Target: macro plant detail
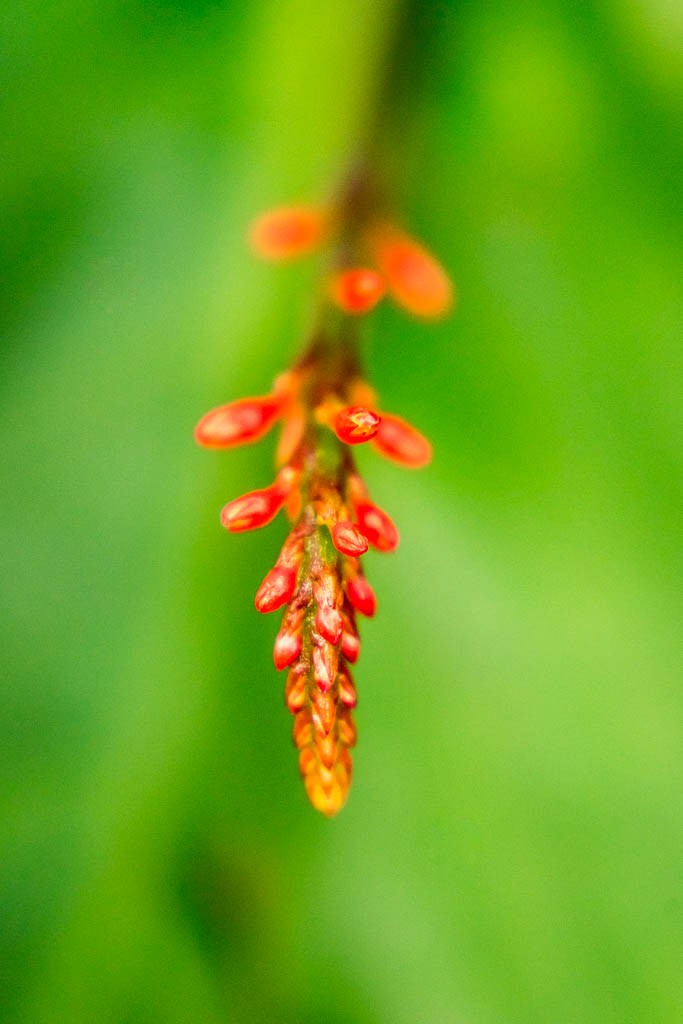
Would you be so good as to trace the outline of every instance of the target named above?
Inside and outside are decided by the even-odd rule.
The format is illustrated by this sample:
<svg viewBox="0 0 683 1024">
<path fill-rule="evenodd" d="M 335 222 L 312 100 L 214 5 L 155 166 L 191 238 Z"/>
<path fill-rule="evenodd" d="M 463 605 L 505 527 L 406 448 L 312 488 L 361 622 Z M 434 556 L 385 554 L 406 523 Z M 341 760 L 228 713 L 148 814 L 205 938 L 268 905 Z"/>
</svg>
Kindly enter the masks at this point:
<svg viewBox="0 0 683 1024">
<path fill-rule="evenodd" d="M 431 442 L 403 418 L 379 409 L 376 394 L 363 377 L 357 350 L 360 322 L 386 295 L 412 315 L 428 319 L 443 318 L 453 306 L 453 288 L 445 271 L 424 246 L 386 220 L 373 216 L 355 189 L 335 208 L 283 207 L 265 213 L 252 223 L 248 236 L 254 252 L 263 259 L 283 262 L 321 249 L 326 256 L 316 326 L 301 356 L 289 370 L 279 376 L 268 394 L 234 401 L 206 412 L 195 428 L 195 440 L 206 449 L 226 449 L 258 441 L 279 424 L 281 429 L 275 455 L 276 476 L 269 485 L 234 498 L 221 509 L 221 524 L 232 534 L 265 527 L 283 510 L 292 526 L 277 559 L 257 590 L 254 606 L 263 614 L 285 609 L 272 653 L 276 670 L 287 671 L 284 700 L 293 716 L 293 740 L 299 751 L 299 766 L 310 802 L 320 812 L 333 817 L 346 803 L 352 775 L 351 751 L 357 739 L 352 713 L 358 699 L 351 671 L 360 654 L 359 617 L 373 617 L 377 600 L 360 561 L 369 548 L 385 553 L 396 550 L 400 533 L 389 514 L 376 504 L 357 469 L 353 449 L 364 443 L 391 461 L 412 470 L 428 465 L 432 454 Z"/>
</svg>

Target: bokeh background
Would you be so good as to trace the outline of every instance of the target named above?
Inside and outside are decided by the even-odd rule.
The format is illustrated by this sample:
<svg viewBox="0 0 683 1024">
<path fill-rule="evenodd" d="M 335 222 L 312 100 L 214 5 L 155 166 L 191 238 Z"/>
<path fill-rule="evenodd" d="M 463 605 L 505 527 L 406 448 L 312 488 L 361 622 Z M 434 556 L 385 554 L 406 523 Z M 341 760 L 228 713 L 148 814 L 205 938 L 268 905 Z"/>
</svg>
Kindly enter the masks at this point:
<svg viewBox="0 0 683 1024">
<path fill-rule="evenodd" d="M 58 0 L 4 0 L 1 13 L 1 305 L 2 579 L 0 1017 L 11 1024 L 258 1024 L 633 1024 L 683 1021 L 683 668 L 681 655 L 682 389 L 679 231 L 680 9 L 664 0 L 416 2 L 412 9 L 384 0 Z M 386 304 L 365 333 L 365 361 L 386 407 L 417 423 L 435 441 L 434 465 L 412 475 L 361 452 L 374 497 L 398 520 L 403 542 L 395 556 L 367 556 L 381 611 L 363 630 L 355 781 L 347 808 L 331 822 L 306 805 L 271 651 L 276 622 L 253 611 L 253 594 L 279 548 L 286 526 L 232 538 L 217 525 L 224 501 L 269 480 L 273 443 L 219 455 L 195 448 L 191 430 L 202 411 L 237 396 L 263 392 L 298 350 L 310 326 L 316 261 L 279 269 L 258 264 L 243 245 L 248 219 L 273 204 L 328 198 L 363 144 L 371 153 L 399 218 L 439 254 L 461 291 L 457 315 L 439 326 L 413 322 Z"/>
</svg>

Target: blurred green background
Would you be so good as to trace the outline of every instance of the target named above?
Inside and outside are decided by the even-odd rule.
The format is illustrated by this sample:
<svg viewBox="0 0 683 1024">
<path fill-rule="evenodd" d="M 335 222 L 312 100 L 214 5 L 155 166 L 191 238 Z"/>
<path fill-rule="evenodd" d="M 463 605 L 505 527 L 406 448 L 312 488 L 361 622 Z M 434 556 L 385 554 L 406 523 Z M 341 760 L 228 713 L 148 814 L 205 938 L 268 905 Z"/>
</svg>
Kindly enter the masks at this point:
<svg viewBox="0 0 683 1024">
<path fill-rule="evenodd" d="M 680 119 L 681 10 L 663 0 L 391 4 L 390 0 L 194 0 L 5 0 L 1 13 L 1 282 L 2 574 L 0 1018 L 12 1024 L 202 1022 L 310 1024 L 599 1024 L 683 1021 L 683 668 L 681 654 L 682 369 L 677 125 Z M 245 224 L 263 207 L 328 197 L 366 137 L 399 218 L 442 257 L 461 291 L 458 315 L 439 326 L 416 323 L 385 305 L 366 331 L 365 360 L 386 408 L 408 417 L 435 441 L 434 465 L 414 475 L 360 453 L 374 497 L 394 515 L 403 537 L 395 556 L 367 556 L 381 611 L 363 630 L 355 780 L 347 808 L 330 823 L 306 805 L 271 649 L 277 618 L 256 615 L 252 596 L 280 546 L 286 526 L 232 538 L 217 525 L 223 502 L 270 479 L 273 443 L 220 455 L 195 448 L 191 428 L 208 407 L 263 390 L 297 352 L 310 323 L 315 262 L 280 269 L 257 264 L 244 247 Z M 375 123 L 385 58 L 392 68 L 383 116 Z"/>
</svg>

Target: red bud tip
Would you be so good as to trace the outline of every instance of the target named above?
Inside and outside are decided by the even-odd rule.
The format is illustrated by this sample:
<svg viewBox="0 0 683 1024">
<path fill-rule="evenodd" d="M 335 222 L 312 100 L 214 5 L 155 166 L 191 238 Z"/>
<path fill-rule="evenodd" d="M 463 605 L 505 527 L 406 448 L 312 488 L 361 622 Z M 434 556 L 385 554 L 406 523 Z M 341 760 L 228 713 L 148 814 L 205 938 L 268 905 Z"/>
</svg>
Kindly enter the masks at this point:
<svg viewBox="0 0 683 1024">
<path fill-rule="evenodd" d="M 445 271 L 428 250 L 410 237 L 390 228 L 384 228 L 371 240 L 379 267 L 387 280 L 389 291 L 396 302 L 411 313 L 427 318 L 438 318 L 448 314 L 453 303 L 453 287 Z"/>
<path fill-rule="evenodd" d="M 286 568 L 276 565 L 265 577 L 256 594 L 255 605 L 259 612 L 268 613 L 276 610 L 290 601 L 296 588 L 297 574 L 295 568 Z"/>
<path fill-rule="evenodd" d="M 373 589 L 364 577 L 360 575 L 357 575 L 348 579 L 345 584 L 346 594 L 351 604 L 358 612 L 367 617 L 373 617 L 376 610 L 376 598 Z"/>
<path fill-rule="evenodd" d="M 253 442 L 264 436 L 272 427 L 280 414 L 281 401 L 273 395 L 244 399 L 212 409 L 204 415 L 195 428 L 194 435 L 197 442 L 204 447 L 222 449 Z"/>
<path fill-rule="evenodd" d="M 250 492 L 226 504 L 221 512 L 221 524 L 232 533 L 243 532 L 265 526 L 273 520 L 286 500 L 286 495 L 280 485 L 275 484 L 268 488 Z"/>
<path fill-rule="evenodd" d="M 361 406 L 343 408 L 334 419 L 334 430 L 338 438 L 346 444 L 357 444 L 367 442 L 376 435 L 380 424 L 380 416 L 371 410 Z"/>
<path fill-rule="evenodd" d="M 283 260 L 297 257 L 306 254 L 315 248 L 322 242 L 325 229 L 325 218 L 321 210 L 311 207 L 282 207 L 266 212 L 254 220 L 249 230 L 249 240 L 252 248 L 259 257 L 269 260 Z"/>
<path fill-rule="evenodd" d="M 378 430 L 373 440 L 375 447 L 386 457 L 409 468 L 419 468 L 425 466 L 431 461 L 432 453 L 432 446 L 426 437 L 405 421 L 393 415 L 383 414 Z"/>
<path fill-rule="evenodd" d="M 330 296 L 333 302 L 343 311 L 352 315 L 362 315 L 373 309 L 385 293 L 385 284 L 383 278 L 377 271 L 366 268 L 354 268 L 335 275 L 330 282 Z"/>
<path fill-rule="evenodd" d="M 315 622 L 316 629 L 325 640 L 334 645 L 338 643 L 342 634 L 343 627 L 341 614 L 334 608 L 322 607 L 318 610 Z"/>
<path fill-rule="evenodd" d="M 355 635 L 345 631 L 342 635 L 341 648 L 342 655 L 349 663 L 354 664 L 358 659 L 360 651 L 360 639 Z"/>
<path fill-rule="evenodd" d="M 289 666 L 297 659 L 301 652 L 302 646 L 302 641 L 301 632 L 293 633 L 287 630 L 281 630 L 277 635 L 273 650 L 273 658 L 276 669 L 279 671 Z"/>
<path fill-rule="evenodd" d="M 331 534 L 335 548 L 341 553 L 349 556 L 354 557 L 364 554 L 368 549 L 368 540 L 356 525 L 348 521 L 342 521 L 336 523 L 332 528 Z"/>
<path fill-rule="evenodd" d="M 397 528 L 389 516 L 377 506 L 371 503 L 363 503 L 356 506 L 356 512 L 361 531 L 366 537 L 371 545 L 380 551 L 385 552 L 392 551 L 398 546 L 399 536 Z"/>
</svg>

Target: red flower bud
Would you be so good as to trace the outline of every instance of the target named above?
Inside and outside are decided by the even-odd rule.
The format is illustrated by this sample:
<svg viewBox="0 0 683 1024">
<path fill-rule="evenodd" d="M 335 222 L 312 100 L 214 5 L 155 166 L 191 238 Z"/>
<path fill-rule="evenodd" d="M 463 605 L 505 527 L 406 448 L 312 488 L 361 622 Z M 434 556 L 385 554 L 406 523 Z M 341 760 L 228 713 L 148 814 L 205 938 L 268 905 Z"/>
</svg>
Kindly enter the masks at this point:
<svg viewBox="0 0 683 1024">
<path fill-rule="evenodd" d="M 384 456 L 409 468 L 419 468 L 425 466 L 431 461 L 432 453 L 432 446 L 426 437 L 405 421 L 393 415 L 383 414 L 377 433 L 373 439 L 373 444 Z"/>
<path fill-rule="evenodd" d="M 287 494 L 277 482 L 267 489 L 253 491 L 237 498 L 225 505 L 221 512 L 221 521 L 223 526 L 231 532 L 236 533 L 263 527 L 272 521 L 286 500 Z"/>
<path fill-rule="evenodd" d="M 356 511 L 360 529 L 367 538 L 370 544 L 378 550 L 384 552 L 392 551 L 397 547 L 399 540 L 398 530 L 389 516 L 377 506 L 369 502 L 356 505 Z"/>
<path fill-rule="evenodd" d="M 349 663 L 354 664 L 358 659 L 360 651 L 360 638 L 352 633 L 344 631 L 342 635 L 341 648 L 341 653 Z"/>
<path fill-rule="evenodd" d="M 382 226 L 370 240 L 378 265 L 386 279 L 390 293 L 397 303 L 414 314 L 428 318 L 439 318 L 448 313 L 453 303 L 453 287 L 445 271 L 428 250 L 410 237 L 389 226 Z"/>
<path fill-rule="evenodd" d="M 272 395 L 243 399 L 213 409 L 204 415 L 195 428 L 194 435 L 197 442 L 204 447 L 222 449 L 253 442 L 264 436 L 271 428 L 280 415 L 282 404 L 281 400 Z"/>
<path fill-rule="evenodd" d="M 329 644 L 324 644 L 320 647 L 315 647 L 313 651 L 313 660 L 314 678 L 317 685 L 324 694 L 331 688 L 334 683 L 337 669 L 337 651 Z"/>
<path fill-rule="evenodd" d="M 352 445 L 367 442 L 376 435 L 380 424 L 380 416 L 371 410 L 361 406 L 343 408 L 334 419 L 334 430 L 338 438 L 345 443 Z"/>
<path fill-rule="evenodd" d="M 302 646 L 302 637 L 300 632 L 294 633 L 286 629 L 282 629 L 276 636 L 273 652 L 273 658 L 276 669 L 279 671 L 291 665 L 298 657 L 301 652 Z"/>
<path fill-rule="evenodd" d="M 296 588 L 297 574 L 295 568 L 287 568 L 276 565 L 265 577 L 256 594 L 255 603 L 257 610 L 263 613 L 273 612 L 289 602 Z"/>
<path fill-rule="evenodd" d="M 355 557 L 364 554 L 368 549 L 368 540 L 356 525 L 348 521 L 340 521 L 333 526 L 331 532 L 333 542 L 335 547 L 340 553 Z"/>
<path fill-rule="evenodd" d="M 367 617 L 373 617 L 376 610 L 376 598 L 373 589 L 364 577 L 359 574 L 348 579 L 345 584 L 346 595 L 352 606 L 359 612 Z"/>
<path fill-rule="evenodd" d="M 366 268 L 354 268 L 342 272 L 334 276 L 330 283 L 330 296 L 333 302 L 346 313 L 354 315 L 360 315 L 369 312 L 379 301 L 385 293 L 385 284 L 383 279 L 377 271 Z"/>
<path fill-rule="evenodd" d="M 335 608 L 325 607 L 320 607 L 317 613 L 315 623 L 316 629 L 325 640 L 334 645 L 338 643 L 342 633 L 343 627 L 341 614 Z"/>
<path fill-rule="evenodd" d="M 298 257 L 311 251 L 322 242 L 325 230 L 325 217 L 321 210 L 311 207 L 280 207 L 264 213 L 253 222 L 249 230 L 249 241 L 257 255 L 268 260 L 281 260 Z"/>
</svg>

